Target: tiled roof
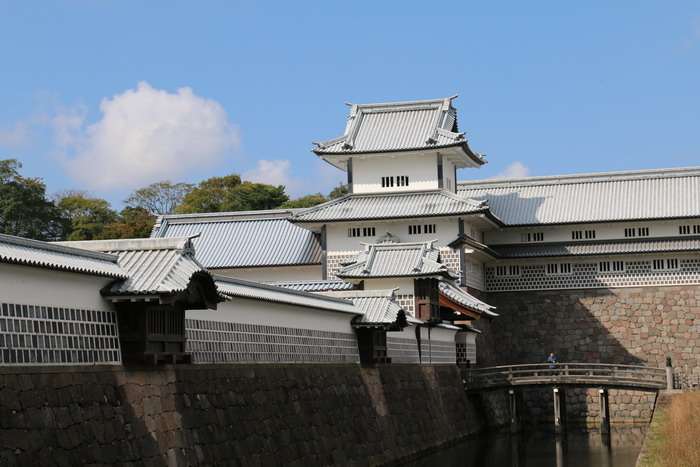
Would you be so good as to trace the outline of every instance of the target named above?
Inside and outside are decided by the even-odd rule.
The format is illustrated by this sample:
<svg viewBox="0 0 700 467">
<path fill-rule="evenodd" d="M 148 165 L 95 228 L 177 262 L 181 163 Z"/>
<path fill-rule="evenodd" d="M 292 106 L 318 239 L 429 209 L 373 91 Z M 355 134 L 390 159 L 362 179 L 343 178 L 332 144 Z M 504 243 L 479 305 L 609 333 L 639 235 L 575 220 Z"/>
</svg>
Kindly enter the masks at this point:
<svg viewBox="0 0 700 467">
<path fill-rule="evenodd" d="M 667 238 L 663 239 L 606 241 L 594 242 L 536 244 L 518 245 L 492 245 L 492 249 L 499 254 L 500 259 L 548 257 L 583 256 L 618 254 L 665 253 L 692 251 L 700 251 L 700 238 L 695 237 L 691 238 Z"/>
<path fill-rule="evenodd" d="M 349 301 L 320 294 L 300 291 L 264 284 L 221 276 L 215 276 L 217 288 L 224 294 L 231 297 L 242 297 L 252 299 L 297 305 L 303 307 L 308 307 L 358 315 L 362 313 Z"/>
<path fill-rule="evenodd" d="M 457 303 L 480 314 L 484 314 L 494 318 L 499 315 L 492 311 L 496 308 L 484 302 L 479 300 L 452 283 L 445 281 L 440 281 L 439 286 L 440 293 Z"/>
<path fill-rule="evenodd" d="M 73 272 L 115 278 L 126 278 L 128 274 L 117 265 L 117 256 L 101 253 L 97 253 L 35 240 L 0 234 L 0 262 L 4 262 Z"/>
<path fill-rule="evenodd" d="M 308 292 L 330 291 L 345 290 L 352 290 L 357 286 L 354 284 L 349 282 L 326 280 L 308 280 L 306 281 L 264 281 L 265 284 L 281 287 L 293 290 Z"/>
<path fill-rule="evenodd" d="M 276 211 L 175 215 L 161 216 L 152 236 L 158 238 L 200 235 L 192 241 L 196 249 L 198 261 L 208 268 L 233 268 L 267 266 L 314 265 L 321 263 L 321 248 L 318 238 L 310 231 L 292 224 L 287 220 L 294 211 Z"/>
<path fill-rule="evenodd" d="M 463 146 L 463 160 L 455 160 L 458 167 L 474 166 L 483 164 L 482 155 L 472 152 L 468 147 L 463 133 L 458 133 L 456 110 L 450 103 L 454 97 L 442 99 L 404 102 L 369 104 L 352 104 L 344 135 L 325 142 L 315 143 L 318 147 L 312 151 L 319 155 L 335 155 L 404 151 Z M 339 166 L 333 159 L 324 157 L 329 162 Z"/>
<path fill-rule="evenodd" d="M 478 213 L 489 213 L 489 209 L 486 203 L 473 201 L 444 190 L 434 191 L 376 194 L 351 194 L 307 209 L 299 212 L 292 218 L 292 222 L 323 222 L 365 220 L 399 218 L 413 218 L 432 217 Z"/>
<path fill-rule="evenodd" d="M 209 272 L 195 259 L 192 243 L 188 237 L 182 238 L 148 239 L 108 240 L 94 241 L 60 242 L 62 244 L 93 251 L 101 251 L 117 256 L 119 266 L 129 275 L 126 280 L 116 282 L 101 293 L 105 295 L 140 295 L 171 294 L 183 291 L 187 288 L 193 275 L 198 272 L 211 277 Z"/>
<path fill-rule="evenodd" d="M 396 243 L 366 244 L 366 249 L 354 258 L 354 262 L 336 271 L 336 277 L 350 279 L 392 277 L 421 277 L 438 275 L 453 278 L 459 278 L 459 273 L 448 268 L 443 264 L 439 262 L 439 251 L 433 247 L 432 242 L 419 242 L 415 243 Z"/>
<path fill-rule="evenodd" d="M 458 182 L 458 193 L 467 198 L 486 201 L 494 215 L 508 225 L 535 225 L 678 218 L 700 217 L 700 167 L 561 176 L 533 177 L 529 178 Z"/>
<path fill-rule="evenodd" d="M 393 300 L 395 299 L 393 290 L 359 290 L 357 291 L 344 291 L 323 293 L 326 295 L 345 299 L 350 301 L 364 314 L 353 319 L 353 323 L 358 324 L 390 324 L 395 322 L 399 313 L 403 308 Z M 414 324 L 419 324 L 422 322 L 407 313 L 406 322 Z"/>
</svg>

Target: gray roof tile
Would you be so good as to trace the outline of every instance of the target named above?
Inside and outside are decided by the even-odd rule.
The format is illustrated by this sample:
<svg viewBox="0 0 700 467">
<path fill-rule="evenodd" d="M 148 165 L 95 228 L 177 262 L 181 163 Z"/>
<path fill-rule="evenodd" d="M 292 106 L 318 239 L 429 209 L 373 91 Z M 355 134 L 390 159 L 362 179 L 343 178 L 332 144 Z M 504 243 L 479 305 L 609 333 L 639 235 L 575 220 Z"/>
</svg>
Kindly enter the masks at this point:
<svg viewBox="0 0 700 467">
<path fill-rule="evenodd" d="M 473 201 L 444 190 L 398 193 L 376 194 L 351 194 L 299 212 L 292 218 L 292 222 L 319 222 L 348 221 L 399 218 L 416 218 L 471 214 L 472 213 L 488 213 L 489 209 L 486 203 Z"/>
<path fill-rule="evenodd" d="M 5 262 L 93 275 L 116 278 L 127 278 L 127 273 L 118 266 L 116 256 L 101 253 L 97 253 L 41 241 L 0 234 L 0 262 Z"/>
<path fill-rule="evenodd" d="M 618 254 L 661 253 L 668 253 L 700 250 L 700 237 L 688 238 L 605 241 L 595 242 L 534 244 L 522 245 L 494 245 L 490 247 L 503 259 L 547 257 L 586 256 Z"/>
<path fill-rule="evenodd" d="M 487 315 L 491 317 L 495 317 L 499 315 L 492 311 L 496 308 L 478 299 L 477 299 L 454 284 L 446 281 L 440 281 L 439 286 L 440 293 L 457 303 L 478 313 Z"/>
<path fill-rule="evenodd" d="M 265 266 L 315 265 L 321 263 L 321 249 L 319 241 L 315 234 L 310 231 L 290 223 L 287 219 L 293 211 L 263 211 L 248 213 L 218 213 L 211 215 L 176 215 L 162 216 L 158 227 L 151 236 L 159 238 L 199 235 L 193 241 L 197 254 L 197 259 L 208 268 L 233 268 Z"/>
<path fill-rule="evenodd" d="M 700 217 L 700 167 L 560 176 L 534 177 L 530 178 L 458 182 L 458 194 L 471 199 L 486 201 L 494 215 L 508 225 L 532 225 L 578 223 L 691 217 Z"/>
<path fill-rule="evenodd" d="M 357 255 L 353 260 L 354 262 L 336 271 L 336 277 L 350 279 L 389 277 L 410 277 L 443 276 L 453 278 L 459 277 L 459 273 L 448 268 L 443 264 L 439 262 L 439 251 L 433 247 L 432 242 L 420 242 L 416 243 L 396 243 L 366 244 L 366 250 Z"/>
<path fill-rule="evenodd" d="M 368 104 L 352 104 L 344 135 L 331 140 L 314 144 L 318 146 L 314 151 L 317 155 L 334 155 L 391 152 L 439 148 L 454 146 L 464 146 L 463 161 L 455 160 L 458 167 L 463 167 L 483 164 L 482 155 L 472 152 L 468 146 L 463 133 L 458 133 L 456 110 L 450 103 L 454 97 L 442 99 L 404 102 Z M 324 158 L 329 162 L 342 168 L 333 158 Z"/>
</svg>

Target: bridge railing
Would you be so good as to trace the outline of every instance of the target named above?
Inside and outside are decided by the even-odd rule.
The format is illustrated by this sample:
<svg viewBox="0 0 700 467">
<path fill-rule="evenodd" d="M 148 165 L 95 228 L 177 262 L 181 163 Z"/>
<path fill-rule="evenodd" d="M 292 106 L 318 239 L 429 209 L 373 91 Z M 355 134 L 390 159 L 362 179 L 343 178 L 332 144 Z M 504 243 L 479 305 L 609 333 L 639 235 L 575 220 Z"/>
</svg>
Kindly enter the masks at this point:
<svg viewBox="0 0 700 467">
<path fill-rule="evenodd" d="M 548 363 L 532 364 L 499 366 L 463 370 L 462 374 L 466 390 L 493 389 L 503 387 L 527 385 L 566 385 L 623 387 L 653 389 L 661 389 L 666 387 L 666 374 L 665 369 L 634 365 L 575 363 L 559 363 L 555 365 Z"/>
</svg>

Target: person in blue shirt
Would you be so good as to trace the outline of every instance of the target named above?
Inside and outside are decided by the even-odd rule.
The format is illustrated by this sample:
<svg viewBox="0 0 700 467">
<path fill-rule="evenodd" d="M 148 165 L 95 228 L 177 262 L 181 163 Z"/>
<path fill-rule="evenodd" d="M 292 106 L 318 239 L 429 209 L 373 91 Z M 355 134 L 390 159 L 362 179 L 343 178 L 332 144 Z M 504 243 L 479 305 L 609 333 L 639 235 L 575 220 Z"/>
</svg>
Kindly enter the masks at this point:
<svg viewBox="0 0 700 467">
<path fill-rule="evenodd" d="M 555 369 L 557 366 L 558 361 L 557 358 L 553 352 L 551 352 L 547 360 L 549 364 L 549 368 L 551 369 Z"/>
</svg>

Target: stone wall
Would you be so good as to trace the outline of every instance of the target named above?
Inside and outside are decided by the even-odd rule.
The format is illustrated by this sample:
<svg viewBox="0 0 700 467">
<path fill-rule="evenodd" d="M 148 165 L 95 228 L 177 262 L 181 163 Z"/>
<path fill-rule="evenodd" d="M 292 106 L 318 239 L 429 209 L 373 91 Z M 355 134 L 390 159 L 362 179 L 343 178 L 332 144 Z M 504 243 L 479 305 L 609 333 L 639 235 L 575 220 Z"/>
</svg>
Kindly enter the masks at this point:
<svg viewBox="0 0 700 467">
<path fill-rule="evenodd" d="M 663 367 L 667 356 L 671 357 L 676 371 L 693 375 L 700 374 L 700 286 L 653 287 L 490 293 L 485 300 L 496 307 L 500 316 L 490 323 L 477 323 L 483 330 L 478 346 L 480 365 L 543 363 L 550 352 L 555 352 L 561 362 L 612 363 Z M 611 421 L 633 421 L 639 416 L 645 419 L 650 417 L 655 395 L 648 393 L 624 391 L 610 391 Z M 578 390 L 567 395 L 570 418 L 591 421 L 597 417 L 598 405 L 596 390 Z M 549 419 L 551 393 L 545 392 L 526 401 L 531 417 Z"/>
<path fill-rule="evenodd" d="M 130 463 L 141 465 L 261 464 L 268 465 L 366 465 L 389 462 L 463 437 L 484 428 L 486 419 L 501 424 L 507 421 L 504 399 L 492 393 L 472 400 L 464 394 L 458 370 L 455 365 L 389 365 L 369 367 L 354 365 L 296 365 L 292 366 L 258 365 L 192 365 L 146 369 L 131 369 L 120 366 L 86 367 L 0 367 L 0 465 L 68 465 Z"/>
</svg>

